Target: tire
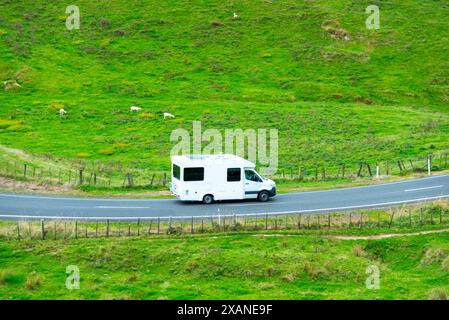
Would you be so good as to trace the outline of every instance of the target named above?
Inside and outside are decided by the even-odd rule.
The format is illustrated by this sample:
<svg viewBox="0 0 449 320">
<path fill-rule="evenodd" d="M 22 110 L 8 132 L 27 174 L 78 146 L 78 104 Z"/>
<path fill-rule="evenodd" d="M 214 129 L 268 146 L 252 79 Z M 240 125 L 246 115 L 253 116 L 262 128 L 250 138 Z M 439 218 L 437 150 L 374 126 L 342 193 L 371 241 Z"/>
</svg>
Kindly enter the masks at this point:
<svg viewBox="0 0 449 320">
<path fill-rule="evenodd" d="M 258 199 L 260 202 L 264 202 L 268 201 L 269 197 L 269 192 L 265 190 L 261 191 L 258 195 Z"/>
<path fill-rule="evenodd" d="M 210 194 L 208 194 L 204 196 L 203 199 L 203 203 L 205 204 L 209 204 L 213 203 L 214 199 L 212 195 Z"/>
</svg>

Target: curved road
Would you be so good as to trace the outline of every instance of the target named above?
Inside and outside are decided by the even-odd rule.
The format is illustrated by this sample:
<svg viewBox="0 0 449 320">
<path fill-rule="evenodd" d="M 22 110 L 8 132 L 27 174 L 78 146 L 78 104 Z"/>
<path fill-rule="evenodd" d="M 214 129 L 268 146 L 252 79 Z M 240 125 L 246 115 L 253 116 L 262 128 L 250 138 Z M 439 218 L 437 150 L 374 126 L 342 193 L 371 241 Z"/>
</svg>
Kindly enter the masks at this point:
<svg viewBox="0 0 449 320">
<path fill-rule="evenodd" d="M 268 214 L 309 213 L 352 210 L 363 208 L 388 207 L 408 203 L 433 200 L 449 197 L 449 174 L 375 185 L 340 189 L 296 193 L 280 194 L 265 203 L 260 203 L 256 201 L 229 201 L 205 205 L 197 203 L 186 203 L 173 199 L 100 199 L 42 196 L 7 193 L 0 193 L 0 218 L 7 219 L 42 218 L 49 218 L 124 219 L 160 217 L 183 217 L 217 215 L 250 214 Z"/>
</svg>

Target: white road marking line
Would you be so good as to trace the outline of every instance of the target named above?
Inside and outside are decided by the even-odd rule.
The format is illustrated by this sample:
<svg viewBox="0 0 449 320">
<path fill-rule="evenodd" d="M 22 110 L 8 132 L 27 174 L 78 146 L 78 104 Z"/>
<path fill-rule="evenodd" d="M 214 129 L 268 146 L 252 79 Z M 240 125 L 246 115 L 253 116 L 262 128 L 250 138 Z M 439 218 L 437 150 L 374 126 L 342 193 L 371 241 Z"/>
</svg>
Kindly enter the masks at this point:
<svg viewBox="0 0 449 320">
<path fill-rule="evenodd" d="M 152 207 L 133 207 L 117 206 L 96 206 L 93 208 L 104 209 L 149 209 Z"/>
<path fill-rule="evenodd" d="M 330 211 L 341 211 L 351 209 L 358 209 L 380 207 L 385 207 L 385 206 L 425 201 L 440 199 L 449 197 L 449 193 L 445 195 L 405 200 L 401 201 L 378 203 L 363 205 L 340 207 L 314 209 L 296 210 L 290 211 L 266 212 L 239 214 L 239 216 L 274 215 L 301 213 L 327 212 Z M 11 215 L 0 215 L 0 218 L 20 218 L 25 219 L 29 218 L 50 219 L 57 219 L 100 220 L 104 220 L 108 219 L 113 220 L 121 220 L 126 219 L 135 220 L 140 219 L 142 220 L 157 219 L 158 216 L 148 217 L 131 216 L 111 217 L 92 217 L 86 216 L 82 217 L 68 216 L 55 216 Z M 193 215 L 183 216 L 172 215 L 174 216 L 159 216 L 159 218 L 162 219 L 176 218 L 181 219 L 191 218 L 192 216 Z M 195 218 L 209 218 L 212 216 L 217 216 L 217 214 L 213 214 L 209 215 L 203 215 L 193 216 Z M 228 215 L 224 214 L 220 217 L 231 217 L 234 215 Z"/>
<path fill-rule="evenodd" d="M 223 207 L 238 207 L 251 206 L 270 205 L 283 204 L 292 203 L 290 202 L 267 202 L 262 204 L 260 203 L 256 203 L 240 204 L 230 205 L 232 204 L 227 204 Z"/>
<path fill-rule="evenodd" d="M 0 197 L 19 198 L 36 199 L 43 200 L 47 199 L 48 200 L 61 200 L 82 201 L 86 201 L 109 202 L 146 202 L 155 200 L 162 201 L 171 201 L 175 198 L 144 198 L 140 199 L 118 198 L 88 198 L 66 197 L 58 197 L 42 196 L 38 195 L 34 196 L 33 195 L 17 194 L 8 194 L 0 193 Z"/>
<path fill-rule="evenodd" d="M 423 188 L 409 189 L 403 191 L 405 192 L 410 192 L 424 190 L 431 189 L 440 188 L 444 186 L 442 185 L 437 185 L 439 186 L 422 187 Z"/>
</svg>

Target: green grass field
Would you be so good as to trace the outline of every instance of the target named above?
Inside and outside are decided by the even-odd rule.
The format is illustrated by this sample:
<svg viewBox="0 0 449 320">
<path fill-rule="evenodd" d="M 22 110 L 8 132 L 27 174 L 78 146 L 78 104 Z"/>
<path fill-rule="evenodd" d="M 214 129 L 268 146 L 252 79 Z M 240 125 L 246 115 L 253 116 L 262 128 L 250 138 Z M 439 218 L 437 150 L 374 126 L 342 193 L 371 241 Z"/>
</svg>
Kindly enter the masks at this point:
<svg viewBox="0 0 449 320">
<path fill-rule="evenodd" d="M 339 0 L 291 1 L 175 1 L 158 2 L 122 1 L 77 1 L 81 14 L 81 30 L 68 31 L 65 27 L 65 6 L 58 3 L 39 0 L 28 3 L 2 0 L 0 17 L 0 80 L 15 80 L 23 87 L 18 90 L 0 90 L 0 144 L 23 150 L 28 153 L 58 157 L 101 161 L 120 160 L 134 167 L 155 170 L 168 170 L 169 152 L 174 143 L 169 141 L 171 130 L 181 127 L 191 130 L 193 120 L 202 121 L 203 129 L 212 128 L 274 128 L 279 130 L 279 167 L 297 166 L 299 161 L 334 165 L 343 162 L 395 160 L 449 148 L 449 117 L 446 112 L 449 99 L 446 52 L 449 45 L 447 34 L 449 7 L 444 1 L 421 2 L 417 1 L 369 1 L 351 2 Z M 381 12 L 381 30 L 367 30 L 365 9 L 368 4 L 379 4 Z M 164 121 L 161 114 L 166 111 L 175 114 L 176 118 Z M 142 106 L 142 112 L 130 114 L 130 105 Z M 59 116 L 58 110 L 62 105 L 68 113 L 64 119 Z M 342 33 L 350 37 L 349 41 L 341 39 Z M 233 12 L 238 13 L 239 19 L 233 19 Z"/>
<path fill-rule="evenodd" d="M 289 216 L 270 217 L 267 222 L 263 217 L 222 221 L 215 220 L 212 226 L 209 221 L 195 221 L 193 230 L 189 220 L 162 221 L 160 228 L 155 221 L 129 222 L 82 222 L 46 221 L 44 229 L 40 221 L 0 221 L 0 299 L 448 299 L 449 244 L 447 240 L 449 216 L 448 202 L 436 202 L 430 204 L 386 210 L 369 210 L 345 214 Z M 69 290 L 65 287 L 66 269 L 70 264 L 79 267 L 81 280 L 79 290 Z M 380 273 L 380 290 L 366 288 L 366 268 L 376 266 Z"/>
<path fill-rule="evenodd" d="M 446 233 L 375 240 L 341 240 L 314 235 L 290 236 L 258 236 L 251 234 L 238 234 L 230 236 L 202 236 L 162 238 L 130 238 L 90 239 L 59 241 L 13 241 L 0 243 L 0 299 L 7 299 L 426 299 L 447 298 L 449 269 L 449 245 Z M 80 267 L 80 290 L 67 290 L 64 284 L 68 275 L 64 272 L 69 264 Z M 380 269 L 380 290 L 366 289 L 366 268 L 374 264 Z"/>
</svg>

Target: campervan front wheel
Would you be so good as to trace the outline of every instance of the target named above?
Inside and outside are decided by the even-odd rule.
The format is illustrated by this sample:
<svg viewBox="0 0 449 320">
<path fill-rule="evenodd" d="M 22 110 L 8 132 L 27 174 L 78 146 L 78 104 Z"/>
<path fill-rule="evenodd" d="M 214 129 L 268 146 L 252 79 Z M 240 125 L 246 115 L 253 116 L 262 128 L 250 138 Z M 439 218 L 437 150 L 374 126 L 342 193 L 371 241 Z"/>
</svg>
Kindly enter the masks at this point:
<svg viewBox="0 0 449 320">
<path fill-rule="evenodd" d="M 203 203 L 206 204 L 211 204 L 213 201 L 214 200 L 212 195 L 208 194 L 204 196 L 203 199 Z"/>
<path fill-rule="evenodd" d="M 258 200 L 261 202 L 266 202 L 269 198 L 269 192 L 265 190 L 263 191 L 261 191 L 258 195 Z"/>
</svg>

